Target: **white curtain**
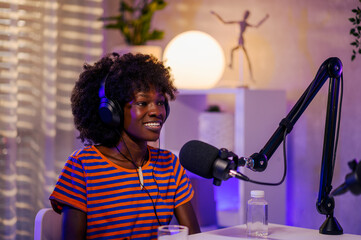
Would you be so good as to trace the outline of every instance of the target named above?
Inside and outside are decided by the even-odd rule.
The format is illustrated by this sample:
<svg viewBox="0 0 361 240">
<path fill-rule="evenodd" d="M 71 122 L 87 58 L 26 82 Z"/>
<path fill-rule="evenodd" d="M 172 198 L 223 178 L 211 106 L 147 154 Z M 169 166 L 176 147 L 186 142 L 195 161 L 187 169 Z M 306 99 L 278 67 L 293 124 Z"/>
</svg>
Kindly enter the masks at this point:
<svg viewBox="0 0 361 240">
<path fill-rule="evenodd" d="M 70 93 L 84 62 L 92 62 L 98 59 L 102 54 L 102 22 L 98 21 L 103 12 L 101 0 L 0 0 L 0 239 L 33 239 L 33 232 L 35 215 L 40 208 L 50 207 L 48 197 L 63 166 L 68 155 L 77 147 L 76 134 L 74 129 L 70 105 Z"/>
</svg>

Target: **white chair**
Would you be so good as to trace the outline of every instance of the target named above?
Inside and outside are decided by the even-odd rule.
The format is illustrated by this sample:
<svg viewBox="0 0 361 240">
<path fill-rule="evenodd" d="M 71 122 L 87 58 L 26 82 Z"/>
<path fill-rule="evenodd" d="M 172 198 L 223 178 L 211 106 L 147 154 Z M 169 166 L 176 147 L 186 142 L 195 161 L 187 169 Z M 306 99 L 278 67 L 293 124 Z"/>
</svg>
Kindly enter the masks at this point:
<svg viewBox="0 0 361 240">
<path fill-rule="evenodd" d="M 34 240 L 61 240 L 61 235 L 62 219 L 60 214 L 56 213 L 53 209 L 49 208 L 40 209 L 36 216 L 35 220 L 34 231 Z"/>
</svg>

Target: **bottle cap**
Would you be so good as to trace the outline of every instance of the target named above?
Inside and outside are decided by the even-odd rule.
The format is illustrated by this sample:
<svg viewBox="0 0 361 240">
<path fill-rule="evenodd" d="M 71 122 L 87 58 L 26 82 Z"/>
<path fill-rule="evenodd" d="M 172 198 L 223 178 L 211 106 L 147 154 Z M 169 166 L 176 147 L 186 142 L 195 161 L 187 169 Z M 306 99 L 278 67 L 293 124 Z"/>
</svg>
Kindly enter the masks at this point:
<svg viewBox="0 0 361 240">
<path fill-rule="evenodd" d="M 252 190 L 251 193 L 251 197 L 258 198 L 263 198 L 264 196 L 264 191 L 262 190 Z"/>
</svg>

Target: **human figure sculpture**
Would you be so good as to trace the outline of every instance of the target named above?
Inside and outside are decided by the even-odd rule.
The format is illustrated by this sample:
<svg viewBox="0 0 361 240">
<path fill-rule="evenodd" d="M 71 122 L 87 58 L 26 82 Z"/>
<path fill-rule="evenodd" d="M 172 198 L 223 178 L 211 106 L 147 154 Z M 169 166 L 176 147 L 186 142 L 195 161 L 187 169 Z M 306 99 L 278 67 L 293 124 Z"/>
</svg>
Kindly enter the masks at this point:
<svg viewBox="0 0 361 240">
<path fill-rule="evenodd" d="M 267 20 L 269 16 L 268 13 L 258 24 L 254 25 L 248 23 L 247 20 L 250 14 L 250 11 L 246 10 L 244 14 L 244 16 L 242 20 L 238 21 L 226 21 L 219 15 L 215 12 L 211 10 L 211 14 L 215 15 L 219 20 L 225 24 L 238 24 L 239 26 L 240 31 L 239 36 L 238 45 L 232 48 L 231 50 L 231 54 L 229 66 L 231 68 L 233 68 L 233 59 L 234 51 L 235 51 L 240 48 L 242 49 L 246 57 L 248 64 L 251 78 L 252 82 L 254 80 L 253 75 L 250 59 L 247 51 L 245 47 L 244 34 L 247 28 L 249 27 L 253 27 L 257 28 Z"/>
</svg>

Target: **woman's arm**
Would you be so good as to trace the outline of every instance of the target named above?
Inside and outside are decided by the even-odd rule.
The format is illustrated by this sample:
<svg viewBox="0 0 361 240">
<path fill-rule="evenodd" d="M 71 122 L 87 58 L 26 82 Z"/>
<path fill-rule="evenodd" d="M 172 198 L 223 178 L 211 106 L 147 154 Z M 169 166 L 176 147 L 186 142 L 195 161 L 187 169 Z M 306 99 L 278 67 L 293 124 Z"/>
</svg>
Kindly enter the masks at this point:
<svg viewBox="0 0 361 240">
<path fill-rule="evenodd" d="M 79 240 L 84 239 L 86 238 L 87 222 L 87 217 L 86 213 L 78 209 L 71 207 L 67 205 L 64 205 L 62 211 L 62 240 Z"/>
<path fill-rule="evenodd" d="M 175 215 L 179 224 L 185 226 L 187 226 L 189 229 L 189 234 L 201 233 L 200 229 L 197 218 L 195 214 L 194 210 L 192 206 L 191 201 L 188 201 L 188 202 L 175 208 Z"/>
</svg>

